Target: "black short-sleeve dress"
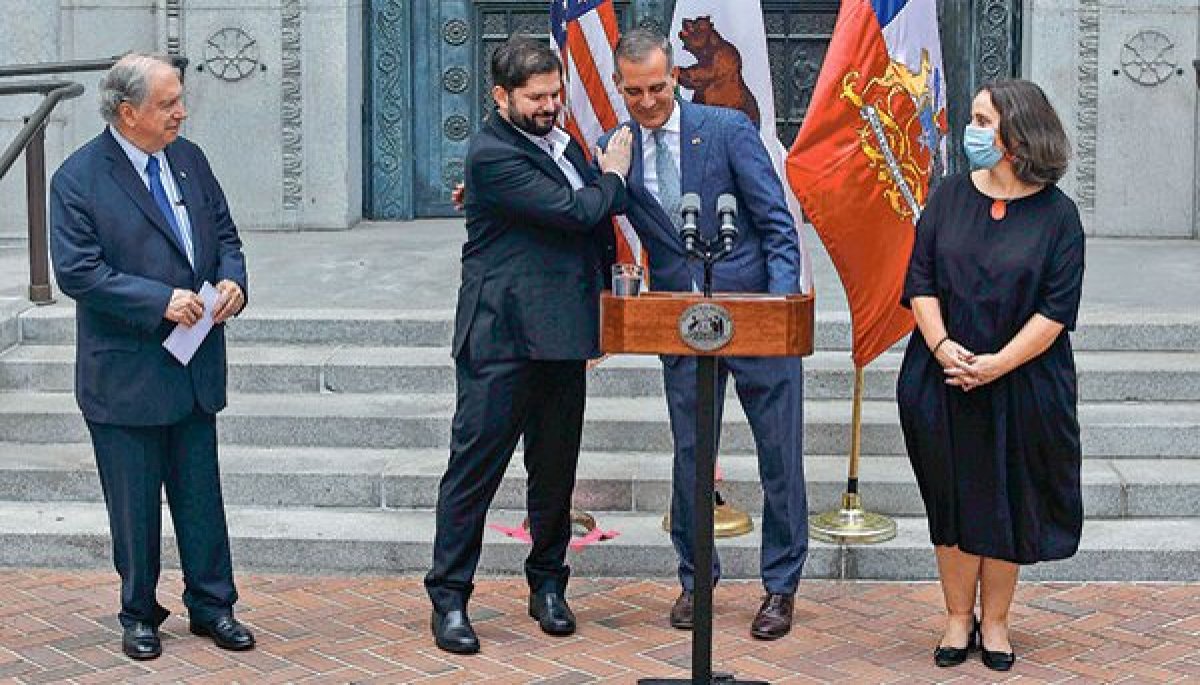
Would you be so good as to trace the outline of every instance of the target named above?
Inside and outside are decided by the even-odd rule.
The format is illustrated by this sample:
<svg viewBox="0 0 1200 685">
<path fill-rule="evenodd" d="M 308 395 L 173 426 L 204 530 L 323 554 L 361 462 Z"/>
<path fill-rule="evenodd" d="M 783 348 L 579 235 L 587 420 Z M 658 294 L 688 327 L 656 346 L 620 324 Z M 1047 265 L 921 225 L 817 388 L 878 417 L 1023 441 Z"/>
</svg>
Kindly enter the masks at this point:
<svg viewBox="0 0 1200 685">
<path fill-rule="evenodd" d="M 998 352 L 1036 312 L 1067 327 L 1047 351 L 993 382 L 967 392 L 944 383 L 945 375 L 918 331 L 911 336 L 898 377 L 897 398 L 905 442 L 927 512 L 932 543 L 953 546 L 970 553 L 1024 564 L 1069 557 L 1078 549 L 1083 519 L 1080 482 L 1081 457 L 1077 405 L 1076 375 L 1068 331 L 1073 330 L 1079 306 L 1084 264 L 1084 236 L 1076 205 L 1054 185 L 1008 204 L 1006 217 L 996 221 L 990 216 L 991 199 L 980 193 L 967 173 L 946 178 L 933 194 L 919 222 L 903 295 L 903 304 L 918 296 L 937 296 L 949 336 L 976 354 Z"/>
</svg>

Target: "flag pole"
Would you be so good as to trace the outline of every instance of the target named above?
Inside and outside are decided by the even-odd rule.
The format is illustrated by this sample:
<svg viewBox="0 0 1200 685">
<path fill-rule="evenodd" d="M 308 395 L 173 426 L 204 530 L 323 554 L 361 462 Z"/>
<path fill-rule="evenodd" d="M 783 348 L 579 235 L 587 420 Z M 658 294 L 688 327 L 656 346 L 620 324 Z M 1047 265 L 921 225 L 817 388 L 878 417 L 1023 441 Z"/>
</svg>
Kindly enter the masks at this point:
<svg viewBox="0 0 1200 685">
<path fill-rule="evenodd" d="M 863 390 L 864 386 L 864 368 L 856 364 L 853 397 L 850 455 L 846 493 L 842 495 L 841 508 L 810 516 L 810 536 L 816 540 L 840 544 L 867 544 L 884 542 L 893 539 L 896 534 L 896 522 L 885 515 L 864 511 L 858 489 L 858 476 L 861 447 Z"/>
</svg>

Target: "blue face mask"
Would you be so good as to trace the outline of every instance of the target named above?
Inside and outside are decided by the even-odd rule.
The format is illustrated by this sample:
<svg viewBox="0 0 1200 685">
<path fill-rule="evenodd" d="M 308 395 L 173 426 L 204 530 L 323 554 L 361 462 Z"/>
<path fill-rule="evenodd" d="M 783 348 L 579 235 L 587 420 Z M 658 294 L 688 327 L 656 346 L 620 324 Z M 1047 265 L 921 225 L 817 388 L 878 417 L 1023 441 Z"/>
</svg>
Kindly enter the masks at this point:
<svg viewBox="0 0 1200 685">
<path fill-rule="evenodd" d="M 963 145 L 966 156 L 974 168 L 990 169 L 996 165 L 1002 157 L 1002 152 L 995 146 L 996 133 L 994 129 L 968 124 L 965 129 L 963 139 Z"/>
</svg>

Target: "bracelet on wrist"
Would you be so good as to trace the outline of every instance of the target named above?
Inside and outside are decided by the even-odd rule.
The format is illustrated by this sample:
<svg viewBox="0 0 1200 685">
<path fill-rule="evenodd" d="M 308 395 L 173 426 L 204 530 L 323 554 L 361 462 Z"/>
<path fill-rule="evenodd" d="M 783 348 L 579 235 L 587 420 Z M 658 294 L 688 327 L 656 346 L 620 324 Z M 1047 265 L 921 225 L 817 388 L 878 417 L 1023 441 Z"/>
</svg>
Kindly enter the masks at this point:
<svg viewBox="0 0 1200 685">
<path fill-rule="evenodd" d="M 942 345 L 949 340 L 949 336 L 945 335 L 932 349 L 931 354 L 935 356 Z"/>
</svg>

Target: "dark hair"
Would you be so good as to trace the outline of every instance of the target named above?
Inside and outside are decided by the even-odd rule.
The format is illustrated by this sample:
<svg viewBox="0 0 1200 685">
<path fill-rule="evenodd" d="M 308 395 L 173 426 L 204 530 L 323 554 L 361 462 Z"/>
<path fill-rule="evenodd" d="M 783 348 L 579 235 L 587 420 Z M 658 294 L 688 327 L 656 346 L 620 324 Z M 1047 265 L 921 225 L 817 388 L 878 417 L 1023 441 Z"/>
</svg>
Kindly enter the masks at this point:
<svg viewBox="0 0 1200 685">
<path fill-rule="evenodd" d="M 1027 183 L 1047 184 L 1057 182 L 1065 173 L 1071 153 L 1071 147 L 1060 119 L 1041 88 L 1032 82 L 1020 79 L 1004 79 L 984 86 L 979 90 L 988 92 L 999 115 L 999 132 L 1002 142 L 1014 158 L 1013 163 L 1016 176 Z"/>
<path fill-rule="evenodd" d="M 668 70 L 673 64 L 673 52 L 671 43 L 664 35 L 653 29 L 639 27 L 626 32 L 621 35 L 614 51 L 614 61 L 624 60 L 637 64 L 645 62 L 655 50 L 660 50 L 666 55 Z"/>
<path fill-rule="evenodd" d="M 496 49 L 491 58 L 491 72 L 493 83 L 510 92 L 525 85 L 531 76 L 552 72 L 562 75 L 562 64 L 557 54 L 546 44 L 523 34 L 514 34 Z"/>
</svg>

